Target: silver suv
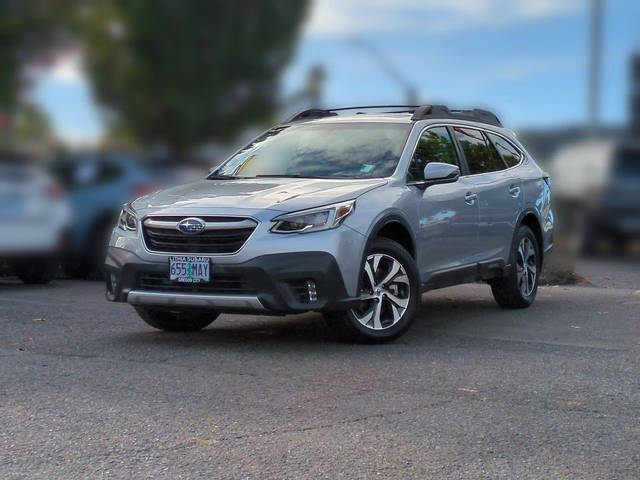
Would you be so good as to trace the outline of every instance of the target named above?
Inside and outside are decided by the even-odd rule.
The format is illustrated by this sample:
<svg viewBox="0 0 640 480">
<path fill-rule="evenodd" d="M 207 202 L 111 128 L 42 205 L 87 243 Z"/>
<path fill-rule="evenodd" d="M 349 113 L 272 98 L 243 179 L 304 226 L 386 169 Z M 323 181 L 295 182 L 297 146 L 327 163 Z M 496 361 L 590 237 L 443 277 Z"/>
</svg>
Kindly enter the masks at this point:
<svg viewBox="0 0 640 480">
<path fill-rule="evenodd" d="M 276 315 L 318 310 L 359 339 L 373 342 L 394 339 L 407 330 L 421 306 L 421 292 L 465 282 L 487 281 L 500 307 L 527 308 L 534 301 L 544 255 L 552 249 L 553 215 L 550 206 L 550 181 L 510 131 L 503 128 L 495 115 L 483 110 L 450 110 L 444 106 L 426 105 L 414 107 L 362 107 L 327 110 L 307 110 L 272 128 L 235 153 L 204 180 L 147 195 L 125 206 L 111 238 L 106 260 L 108 301 L 129 302 L 148 324 L 166 331 L 202 330 L 224 311 Z"/>
</svg>

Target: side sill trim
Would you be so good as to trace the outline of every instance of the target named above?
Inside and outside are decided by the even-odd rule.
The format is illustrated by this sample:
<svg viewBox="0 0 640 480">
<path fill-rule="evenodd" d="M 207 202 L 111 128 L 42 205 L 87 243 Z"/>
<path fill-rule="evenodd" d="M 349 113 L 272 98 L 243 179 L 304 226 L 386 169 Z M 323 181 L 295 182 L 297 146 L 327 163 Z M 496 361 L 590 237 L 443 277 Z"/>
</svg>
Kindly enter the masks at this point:
<svg viewBox="0 0 640 480">
<path fill-rule="evenodd" d="M 153 292 L 134 290 L 128 293 L 127 298 L 127 302 L 132 305 L 178 306 L 187 307 L 208 307 L 214 309 L 265 310 L 265 308 L 257 297 L 253 296 L 233 295 L 197 294 L 170 293 L 168 292 Z"/>
</svg>

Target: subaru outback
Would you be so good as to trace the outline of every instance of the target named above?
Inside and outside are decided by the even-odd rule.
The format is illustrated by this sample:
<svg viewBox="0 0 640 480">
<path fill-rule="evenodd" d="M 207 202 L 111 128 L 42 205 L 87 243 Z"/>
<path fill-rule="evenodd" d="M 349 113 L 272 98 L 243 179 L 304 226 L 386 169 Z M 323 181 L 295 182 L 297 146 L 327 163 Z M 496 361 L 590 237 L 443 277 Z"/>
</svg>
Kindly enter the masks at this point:
<svg viewBox="0 0 640 480">
<path fill-rule="evenodd" d="M 147 324 L 166 331 L 200 330 L 226 312 L 278 315 L 318 310 L 332 320 L 327 324 L 341 328 L 361 340 L 375 342 L 392 340 L 408 330 L 421 305 L 421 294 L 432 289 L 481 280 L 489 284 L 496 302 L 503 308 L 527 308 L 535 299 L 544 257 L 553 246 L 553 214 L 550 206 L 551 182 L 510 130 L 503 128 L 496 115 L 484 110 L 450 110 L 444 106 L 426 105 L 409 107 L 362 107 L 304 111 L 265 132 L 235 153 L 201 181 L 146 195 L 124 206 L 111 238 L 106 260 L 108 301 L 129 302 Z"/>
</svg>

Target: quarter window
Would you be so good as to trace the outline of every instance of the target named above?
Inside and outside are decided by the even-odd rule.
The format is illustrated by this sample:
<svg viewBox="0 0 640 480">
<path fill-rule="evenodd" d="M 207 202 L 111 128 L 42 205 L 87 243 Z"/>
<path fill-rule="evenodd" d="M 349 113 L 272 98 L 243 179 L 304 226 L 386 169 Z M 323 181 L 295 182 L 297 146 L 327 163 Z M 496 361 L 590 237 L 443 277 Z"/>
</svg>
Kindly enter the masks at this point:
<svg viewBox="0 0 640 480">
<path fill-rule="evenodd" d="M 434 127 L 423 133 L 418 141 L 411 163 L 408 170 L 407 181 L 418 181 L 424 179 L 424 169 L 427 164 L 433 162 L 439 162 L 454 165 L 458 165 L 457 159 L 453 142 L 449 133 L 446 127 Z"/>
<path fill-rule="evenodd" d="M 490 140 L 493 144 L 501 157 L 508 167 L 513 167 L 519 164 L 521 159 L 521 155 L 519 151 L 510 142 L 503 138 L 497 135 L 493 134 L 489 132 L 485 132 Z"/>
</svg>

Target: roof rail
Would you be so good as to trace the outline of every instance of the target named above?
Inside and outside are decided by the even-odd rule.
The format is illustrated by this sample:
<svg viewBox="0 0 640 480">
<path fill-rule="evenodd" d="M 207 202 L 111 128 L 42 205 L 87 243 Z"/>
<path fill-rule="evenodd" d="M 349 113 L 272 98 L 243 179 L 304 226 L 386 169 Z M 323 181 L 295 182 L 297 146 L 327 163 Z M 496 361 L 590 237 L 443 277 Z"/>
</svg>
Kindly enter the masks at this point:
<svg viewBox="0 0 640 480">
<path fill-rule="evenodd" d="M 344 107 L 328 109 L 310 109 L 299 112 L 295 114 L 284 123 L 289 123 L 297 121 L 339 115 L 336 112 L 352 110 L 391 109 L 403 109 L 395 112 L 383 112 L 386 113 L 412 113 L 420 105 L 369 105 L 363 106 Z"/>
<path fill-rule="evenodd" d="M 343 107 L 328 109 L 308 109 L 295 114 L 284 123 L 291 123 L 297 121 L 314 119 L 333 116 L 337 116 L 339 111 L 358 110 L 402 109 L 400 110 L 394 110 L 380 113 L 412 113 L 411 121 L 415 121 L 429 119 L 454 119 L 472 121 L 489 124 L 495 126 L 502 127 L 502 124 L 496 115 L 489 111 L 480 109 L 464 110 L 450 110 L 447 106 L 441 105 L 370 105 L 364 106 Z"/>
<path fill-rule="evenodd" d="M 423 105 L 416 109 L 412 117 L 413 121 L 429 119 L 453 119 L 473 121 L 492 125 L 502 127 L 502 124 L 496 115 L 489 111 L 481 109 L 463 110 L 449 110 L 449 108 L 443 105 Z"/>
<path fill-rule="evenodd" d="M 421 105 L 367 105 L 365 106 L 359 106 L 343 107 L 331 109 L 331 111 L 361 110 L 380 109 L 397 109 L 399 108 L 404 109 L 399 112 L 395 112 L 396 113 L 413 112 Z M 386 113 L 393 113 L 393 112 L 383 112 Z"/>
<path fill-rule="evenodd" d="M 331 110 L 319 109 L 308 109 L 299 112 L 295 114 L 283 123 L 289 123 L 300 120 L 304 120 L 339 115 Z"/>
</svg>

